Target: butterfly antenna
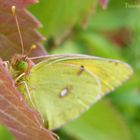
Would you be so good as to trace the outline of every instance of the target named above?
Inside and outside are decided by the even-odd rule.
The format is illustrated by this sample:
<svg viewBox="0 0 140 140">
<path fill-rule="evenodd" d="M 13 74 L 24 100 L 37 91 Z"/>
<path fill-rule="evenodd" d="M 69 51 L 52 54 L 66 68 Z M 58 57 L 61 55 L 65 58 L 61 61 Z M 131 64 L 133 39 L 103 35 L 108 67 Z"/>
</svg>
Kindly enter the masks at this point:
<svg viewBox="0 0 140 140">
<path fill-rule="evenodd" d="M 19 33 L 20 41 L 22 49 L 22 54 L 24 54 L 24 47 L 23 40 L 20 28 L 17 16 L 16 11 L 16 6 L 12 6 L 11 8 L 13 16 L 15 20 L 18 32 Z"/>
<path fill-rule="evenodd" d="M 32 45 L 26 55 L 27 57 L 30 53 L 31 54 L 32 51 L 38 47 L 34 44 L 35 45 Z"/>
</svg>

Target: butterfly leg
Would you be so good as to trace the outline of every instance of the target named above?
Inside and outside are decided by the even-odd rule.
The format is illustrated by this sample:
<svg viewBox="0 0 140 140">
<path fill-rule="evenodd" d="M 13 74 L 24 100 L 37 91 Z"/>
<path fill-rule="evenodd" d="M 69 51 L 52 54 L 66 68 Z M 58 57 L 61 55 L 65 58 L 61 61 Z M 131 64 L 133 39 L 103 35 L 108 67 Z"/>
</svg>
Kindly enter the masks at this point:
<svg viewBox="0 0 140 140">
<path fill-rule="evenodd" d="M 15 80 L 15 83 L 17 83 L 22 77 L 26 75 L 25 71 L 24 73 L 20 74 Z"/>
<path fill-rule="evenodd" d="M 29 99 L 34 109 L 35 107 L 35 105 L 32 100 L 30 91 L 29 90 L 27 83 L 24 81 L 22 81 L 18 84 L 23 84 L 25 86 L 26 92 L 27 94 L 25 95 L 27 95 L 26 98 Z"/>
<path fill-rule="evenodd" d="M 31 94 L 28 87 L 27 83 L 24 81 L 23 81 L 18 84 L 23 84 L 25 87 L 27 94 L 26 93 L 27 96 L 25 98 L 29 99 L 31 103 L 33 108 L 36 109 L 36 107 L 34 103 L 33 102 L 32 97 L 31 99 Z M 40 120 L 38 117 L 37 118 L 35 113 L 35 116 L 34 116 L 36 120 L 40 127 L 41 130 L 42 128 L 42 124 L 43 122 L 44 124 L 44 120 L 43 117 L 39 111 L 37 112 L 39 112 L 38 116 L 42 119 Z M 40 121 L 42 120 L 42 122 Z"/>
<path fill-rule="evenodd" d="M 9 61 L 5 61 L 4 60 L 3 65 L 6 69 L 8 72 L 9 70 Z"/>
<path fill-rule="evenodd" d="M 4 60 L 3 65 L 8 72 L 9 70 L 9 65 L 10 67 L 9 61 L 5 61 Z M 19 97 L 21 102 L 23 101 L 22 97 Z M 13 83 L 14 85 L 15 87 L 15 83 Z"/>
</svg>

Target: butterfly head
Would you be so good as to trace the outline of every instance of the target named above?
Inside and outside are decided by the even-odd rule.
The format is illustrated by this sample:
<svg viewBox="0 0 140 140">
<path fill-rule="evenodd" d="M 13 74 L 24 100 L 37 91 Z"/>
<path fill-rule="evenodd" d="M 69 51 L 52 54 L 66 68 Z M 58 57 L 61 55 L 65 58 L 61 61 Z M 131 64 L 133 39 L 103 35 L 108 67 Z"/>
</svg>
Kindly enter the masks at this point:
<svg viewBox="0 0 140 140">
<path fill-rule="evenodd" d="M 13 56 L 11 60 L 12 68 L 16 71 L 17 71 L 21 73 L 26 72 L 24 73 L 28 72 L 28 71 L 34 64 L 27 56 L 27 55 L 16 54 L 15 56 L 14 54 L 14 58 Z"/>
</svg>

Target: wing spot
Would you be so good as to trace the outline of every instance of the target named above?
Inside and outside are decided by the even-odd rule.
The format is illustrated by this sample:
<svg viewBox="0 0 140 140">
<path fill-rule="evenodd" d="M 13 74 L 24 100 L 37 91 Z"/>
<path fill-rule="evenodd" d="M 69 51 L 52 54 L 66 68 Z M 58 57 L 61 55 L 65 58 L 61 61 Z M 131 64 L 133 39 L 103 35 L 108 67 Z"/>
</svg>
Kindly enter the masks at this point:
<svg viewBox="0 0 140 140">
<path fill-rule="evenodd" d="M 82 65 L 81 64 L 80 69 L 77 74 L 79 77 L 85 69 L 86 68 Z"/>
<path fill-rule="evenodd" d="M 72 86 L 68 86 L 64 88 L 60 91 L 59 97 L 62 97 L 60 98 L 68 96 L 70 92 L 70 91 L 72 88 Z"/>
</svg>

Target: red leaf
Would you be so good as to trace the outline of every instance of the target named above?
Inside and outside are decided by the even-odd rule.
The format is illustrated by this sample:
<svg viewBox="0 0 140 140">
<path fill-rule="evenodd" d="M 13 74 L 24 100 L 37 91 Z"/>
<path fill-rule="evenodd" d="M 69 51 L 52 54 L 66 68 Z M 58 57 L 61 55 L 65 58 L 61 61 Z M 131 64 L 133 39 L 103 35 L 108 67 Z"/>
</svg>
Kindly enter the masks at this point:
<svg viewBox="0 0 140 140">
<path fill-rule="evenodd" d="M 47 54 L 46 53 L 44 49 L 40 44 L 40 42 L 44 39 L 43 36 L 36 31 L 36 28 L 40 27 L 41 25 L 36 18 L 32 16 L 25 8 L 28 4 L 35 2 L 37 0 L 0 0 L 0 42 L 0 55 L 3 59 L 8 60 L 16 53 L 21 53 L 21 47 L 20 43 L 19 36 L 14 18 L 11 11 L 11 7 L 12 5 L 16 5 L 17 10 L 17 14 L 19 23 L 21 30 L 22 35 L 24 43 L 25 50 L 26 52 L 30 49 L 31 45 L 35 44 L 38 45 L 37 49 L 31 54 L 36 56 L 39 55 Z"/>
<path fill-rule="evenodd" d="M 55 139 L 53 136 L 52 132 L 46 129 L 42 126 L 42 128 L 40 128 L 40 124 L 37 121 L 38 115 L 27 106 L 25 102 L 20 100 L 22 98 L 18 91 L 17 91 L 13 81 L 9 74 L 4 70 L 6 69 L 2 66 L 2 62 L 0 59 L 0 123 L 4 124 L 11 132 L 15 137 L 18 140 L 53 140 Z"/>
<path fill-rule="evenodd" d="M 0 0 L 0 3 L 2 3 L 2 5 L 6 5 L 10 6 L 14 5 L 18 7 L 22 8 L 30 4 L 38 2 L 38 0 Z"/>
</svg>

